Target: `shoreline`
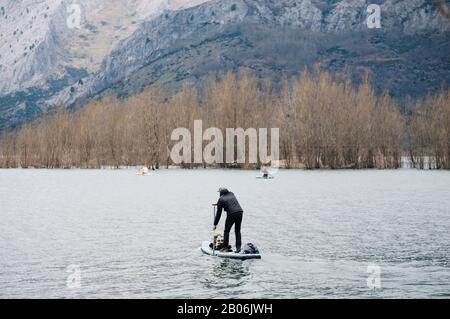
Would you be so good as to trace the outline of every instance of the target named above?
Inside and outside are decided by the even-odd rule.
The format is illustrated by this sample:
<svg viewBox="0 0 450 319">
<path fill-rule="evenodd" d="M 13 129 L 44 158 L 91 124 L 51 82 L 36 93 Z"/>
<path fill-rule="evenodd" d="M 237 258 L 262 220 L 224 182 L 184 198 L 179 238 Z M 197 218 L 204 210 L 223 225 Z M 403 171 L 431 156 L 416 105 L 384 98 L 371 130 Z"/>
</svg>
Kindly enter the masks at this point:
<svg viewBox="0 0 450 319">
<path fill-rule="evenodd" d="M 386 170 L 405 170 L 409 169 L 427 171 L 449 171 L 450 169 L 442 168 L 438 168 L 435 161 L 429 156 L 424 156 L 414 161 L 408 156 L 402 156 L 397 168 L 392 166 L 376 167 L 356 167 L 354 164 L 347 167 L 327 167 L 309 168 L 303 163 L 290 163 L 288 166 L 285 160 L 278 161 L 279 166 L 265 166 L 271 171 L 281 170 L 286 171 L 300 170 L 309 171 L 354 171 L 375 170 L 379 171 Z M 255 171 L 259 172 L 264 165 L 257 166 L 257 165 L 242 164 L 244 167 L 238 167 L 237 164 L 230 164 L 224 168 L 217 165 L 192 164 L 178 165 L 169 165 L 146 165 L 151 173 L 152 171 L 173 170 L 226 170 Z M 33 166 L 23 167 L 19 166 L 15 167 L 4 167 L 0 166 L 0 170 L 16 169 L 27 170 L 140 170 L 144 165 L 140 164 L 138 165 L 105 165 L 81 167 L 75 166 L 70 166 L 48 167 L 44 166 L 38 167 Z"/>
<path fill-rule="evenodd" d="M 276 170 L 285 172 L 292 171 L 319 172 L 356 171 L 429 171 L 441 171 L 445 172 L 450 170 L 446 169 L 428 168 L 404 167 L 400 167 L 398 168 L 317 168 L 313 169 L 307 168 L 279 168 Z M 37 167 L 30 167 L 26 168 L 22 167 L 6 168 L 0 167 L 0 171 L 14 170 L 31 171 L 78 171 L 127 171 L 125 170 L 134 171 L 139 171 L 143 166 L 133 166 L 125 167 L 127 166 L 115 167 L 105 166 L 103 167 L 59 167 L 55 168 Z M 177 167 L 163 168 L 159 168 L 154 170 L 150 170 L 150 176 L 152 172 L 165 171 L 180 170 L 187 171 L 242 171 L 255 172 L 259 173 L 260 169 L 246 168 L 231 168 L 209 167 L 195 167 L 189 168 Z"/>
</svg>

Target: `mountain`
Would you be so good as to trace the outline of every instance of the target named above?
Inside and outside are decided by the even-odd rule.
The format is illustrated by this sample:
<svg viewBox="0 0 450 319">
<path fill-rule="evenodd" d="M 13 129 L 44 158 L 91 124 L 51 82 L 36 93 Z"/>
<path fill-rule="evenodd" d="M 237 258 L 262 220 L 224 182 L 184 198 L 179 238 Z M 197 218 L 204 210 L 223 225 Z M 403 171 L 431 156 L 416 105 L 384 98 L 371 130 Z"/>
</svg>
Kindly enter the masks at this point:
<svg viewBox="0 0 450 319">
<path fill-rule="evenodd" d="M 96 96 L 113 93 L 123 97 L 139 93 L 145 86 L 156 83 L 170 89 L 177 88 L 183 80 L 199 86 L 211 72 L 248 68 L 261 77 L 270 76 L 276 81 L 294 75 L 306 68 L 318 67 L 338 75 L 349 74 L 357 84 L 363 74 L 369 74 L 376 91 L 388 90 L 393 97 L 418 96 L 437 91 L 441 85 L 447 86 L 450 79 L 450 23 L 429 0 L 388 0 L 384 1 L 338 0 L 206 0 L 178 1 L 160 0 L 154 1 L 96 0 L 77 5 L 68 0 L 24 1 L 0 0 L 0 125 L 15 126 L 25 120 L 38 116 L 47 109 L 57 105 L 80 106 Z M 381 28 L 369 29 L 366 22 L 368 5 L 379 2 L 381 10 Z M 82 16 L 79 27 L 73 27 L 77 19 L 71 20 L 78 8 Z"/>
<path fill-rule="evenodd" d="M 103 60 L 121 41 L 132 35 L 142 22 L 155 17 L 165 10 L 179 10 L 203 3 L 206 0 L 92 0 L 83 2 L 70 0 L 0 0 L 0 129 L 5 123 L 12 127 L 24 120 L 37 116 L 56 103 L 66 104 L 64 100 L 51 99 L 59 93 L 83 81 L 100 70 Z"/>
</svg>

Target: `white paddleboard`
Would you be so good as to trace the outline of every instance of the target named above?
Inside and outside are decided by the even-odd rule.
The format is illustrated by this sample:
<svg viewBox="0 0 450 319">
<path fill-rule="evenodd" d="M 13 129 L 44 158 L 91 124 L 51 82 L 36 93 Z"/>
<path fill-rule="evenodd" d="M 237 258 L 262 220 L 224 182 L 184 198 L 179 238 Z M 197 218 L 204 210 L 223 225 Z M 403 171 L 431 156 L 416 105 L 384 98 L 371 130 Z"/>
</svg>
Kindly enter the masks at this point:
<svg viewBox="0 0 450 319">
<path fill-rule="evenodd" d="M 217 250 L 213 250 L 213 249 L 209 247 L 210 243 L 211 242 L 206 241 L 202 243 L 201 249 L 203 253 L 213 256 L 215 256 L 223 258 L 227 258 L 244 260 L 249 259 L 261 259 L 261 255 L 259 254 L 246 254 L 242 252 L 238 253 L 232 252 L 221 252 Z"/>
</svg>

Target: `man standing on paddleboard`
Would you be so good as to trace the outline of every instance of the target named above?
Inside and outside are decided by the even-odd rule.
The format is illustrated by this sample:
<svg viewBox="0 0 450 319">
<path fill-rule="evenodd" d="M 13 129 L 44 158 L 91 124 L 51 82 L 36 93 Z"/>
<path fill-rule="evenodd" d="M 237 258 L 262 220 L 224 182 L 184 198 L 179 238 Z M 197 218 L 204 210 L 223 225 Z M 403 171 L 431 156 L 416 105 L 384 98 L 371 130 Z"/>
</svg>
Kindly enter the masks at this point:
<svg viewBox="0 0 450 319">
<path fill-rule="evenodd" d="M 236 253 L 239 253 L 241 249 L 241 226 L 243 215 L 243 210 L 240 205 L 234 194 L 225 188 L 219 188 L 220 197 L 217 203 L 217 213 L 215 217 L 213 228 L 214 230 L 216 229 L 221 217 L 222 211 L 223 210 L 227 211 L 227 216 L 225 224 L 224 236 L 224 240 L 223 251 L 227 251 L 229 244 L 229 233 L 233 225 L 235 229 L 236 245 Z"/>
</svg>

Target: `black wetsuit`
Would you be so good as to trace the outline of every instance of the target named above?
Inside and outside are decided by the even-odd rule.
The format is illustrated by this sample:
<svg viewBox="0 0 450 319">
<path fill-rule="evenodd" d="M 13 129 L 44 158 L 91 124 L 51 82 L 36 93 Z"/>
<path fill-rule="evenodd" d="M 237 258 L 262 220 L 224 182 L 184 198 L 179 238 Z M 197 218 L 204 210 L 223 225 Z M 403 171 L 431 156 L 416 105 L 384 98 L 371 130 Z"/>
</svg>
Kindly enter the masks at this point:
<svg viewBox="0 0 450 319">
<path fill-rule="evenodd" d="M 241 247 L 241 232 L 240 232 L 243 215 L 243 210 L 240 205 L 235 196 L 232 192 L 226 192 L 221 194 L 217 204 L 217 208 L 218 208 L 214 223 L 217 226 L 221 218 L 222 210 L 225 210 L 227 213 L 227 218 L 225 223 L 224 238 L 224 247 L 228 247 L 229 243 L 229 233 L 233 225 L 235 226 L 236 244 L 236 248 L 238 251 Z"/>
</svg>

